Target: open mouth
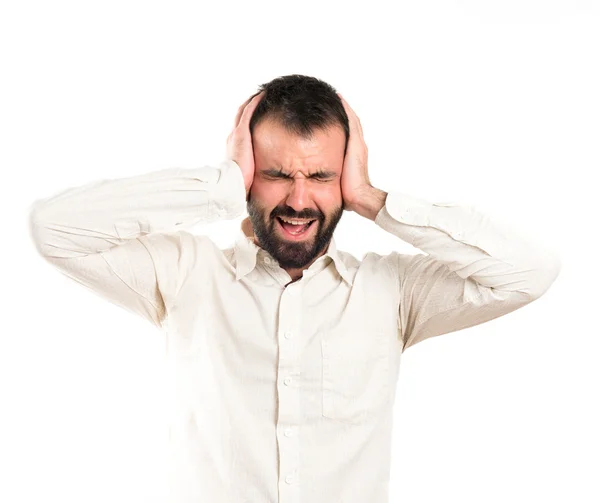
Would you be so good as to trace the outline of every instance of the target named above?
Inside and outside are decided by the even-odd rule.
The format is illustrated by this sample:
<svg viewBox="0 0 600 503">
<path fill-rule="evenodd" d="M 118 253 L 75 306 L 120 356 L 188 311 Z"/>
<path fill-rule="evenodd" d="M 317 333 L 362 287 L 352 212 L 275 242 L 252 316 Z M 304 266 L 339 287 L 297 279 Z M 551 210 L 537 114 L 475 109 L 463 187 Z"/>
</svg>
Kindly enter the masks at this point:
<svg viewBox="0 0 600 503">
<path fill-rule="evenodd" d="M 306 236 L 312 230 L 317 219 L 314 219 L 307 223 L 303 223 L 289 219 L 282 220 L 280 217 L 276 217 L 278 225 L 286 236 L 292 239 L 300 239 Z"/>
</svg>

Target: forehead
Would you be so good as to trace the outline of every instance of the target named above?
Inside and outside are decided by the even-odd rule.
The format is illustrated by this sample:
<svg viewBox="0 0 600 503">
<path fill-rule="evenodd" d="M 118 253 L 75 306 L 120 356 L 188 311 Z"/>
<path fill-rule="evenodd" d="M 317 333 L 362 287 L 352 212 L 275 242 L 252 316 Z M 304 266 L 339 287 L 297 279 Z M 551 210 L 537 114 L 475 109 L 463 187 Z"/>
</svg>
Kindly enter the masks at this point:
<svg viewBox="0 0 600 503">
<path fill-rule="evenodd" d="M 286 169 L 315 168 L 326 165 L 329 169 L 335 170 L 342 167 L 345 143 L 345 135 L 341 126 L 331 126 L 326 129 L 315 129 L 310 138 L 305 138 L 288 131 L 282 125 L 270 120 L 260 122 L 255 128 L 253 134 L 253 146 L 257 167 L 267 169 L 276 164 Z"/>
</svg>

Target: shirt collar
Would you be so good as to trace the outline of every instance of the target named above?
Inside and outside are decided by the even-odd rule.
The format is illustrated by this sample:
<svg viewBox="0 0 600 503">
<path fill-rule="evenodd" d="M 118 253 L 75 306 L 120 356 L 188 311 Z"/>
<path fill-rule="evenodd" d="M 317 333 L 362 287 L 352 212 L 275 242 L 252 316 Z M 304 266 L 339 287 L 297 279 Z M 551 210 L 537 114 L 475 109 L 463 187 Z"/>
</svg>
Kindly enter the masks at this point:
<svg viewBox="0 0 600 503">
<path fill-rule="evenodd" d="M 236 258 L 236 279 L 238 280 L 246 275 L 256 267 L 257 259 L 258 255 L 270 256 L 266 251 L 254 243 L 253 235 L 247 235 L 244 231 L 242 227 L 236 240 L 234 249 Z M 338 252 L 334 237 L 332 237 L 326 251 L 311 267 L 315 266 L 318 268 L 317 262 L 326 261 L 324 268 L 328 265 L 330 260 L 333 261 L 337 271 L 347 284 L 351 286 L 353 282 L 352 277 Z"/>
</svg>

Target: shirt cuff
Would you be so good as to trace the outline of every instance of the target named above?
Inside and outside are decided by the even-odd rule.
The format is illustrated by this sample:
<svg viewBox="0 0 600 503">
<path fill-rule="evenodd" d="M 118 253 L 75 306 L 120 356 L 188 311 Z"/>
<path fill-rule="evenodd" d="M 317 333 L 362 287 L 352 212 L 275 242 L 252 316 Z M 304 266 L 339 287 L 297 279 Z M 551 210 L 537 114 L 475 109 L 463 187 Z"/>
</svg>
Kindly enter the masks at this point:
<svg viewBox="0 0 600 503">
<path fill-rule="evenodd" d="M 246 208 L 246 195 L 245 182 L 239 165 L 234 161 L 230 159 L 226 159 L 219 164 L 219 176 L 211 198 L 211 204 L 214 208 L 214 211 L 217 215 L 217 219 L 233 219 L 238 217 L 243 214 Z"/>
<path fill-rule="evenodd" d="M 396 221 L 411 225 L 420 226 L 429 226 L 429 219 L 433 205 L 428 201 L 405 193 L 397 192 L 388 192 L 385 203 L 375 219 L 375 223 L 386 229 L 387 225 Z"/>
</svg>

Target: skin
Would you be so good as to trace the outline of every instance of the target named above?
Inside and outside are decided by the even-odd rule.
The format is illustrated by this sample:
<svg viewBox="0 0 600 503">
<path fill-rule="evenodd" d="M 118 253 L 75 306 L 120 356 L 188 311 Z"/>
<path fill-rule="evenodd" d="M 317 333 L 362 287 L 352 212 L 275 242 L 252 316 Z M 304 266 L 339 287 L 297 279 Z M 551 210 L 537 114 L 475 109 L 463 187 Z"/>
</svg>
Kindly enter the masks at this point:
<svg viewBox="0 0 600 503">
<path fill-rule="evenodd" d="M 326 129 L 314 131 L 311 139 L 305 139 L 288 132 L 279 124 L 270 120 L 261 121 L 255 128 L 252 140 L 254 155 L 255 169 L 247 203 L 249 217 L 243 223 L 242 228 L 247 235 L 254 235 L 254 242 L 274 257 L 295 282 L 302 277 L 302 272 L 324 254 L 344 210 L 354 211 L 373 221 L 384 204 L 387 193 L 373 187 L 369 180 L 367 162 L 368 154 L 359 118 L 340 95 L 349 118 L 350 132 L 347 152 L 344 158 L 345 135 L 341 126 L 332 126 Z M 312 228 L 302 240 L 292 241 L 286 238 L 276 219 L 277 216 L 303 219 L 316 218 Z"/>
<path fill-rule="evenodd" d="M 288 132 L 277 123 L 267 120 L 258 124 L 254 131 L 253 142 L 255 165 L 255 174 L 249 195 L 247 209 L 254 233 L 254 242 L 271 254 L 294 280 L 301 278 L 303 269 L 307 268 L 326 251 L 334 230 L 343 214 L 343 205 L 340 182 L 343 163 L 345 136 L 341 127 L 332 127 L 326 130 L 315 131 L 312 139 L 304 139 Z M 277 216 L 303 219 L 316 218 L 307 236 L 300 241 L 294 241 L 287 239 L 277 220 Z"/>
</svg>

